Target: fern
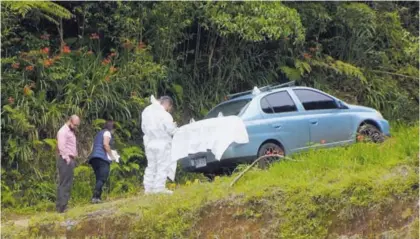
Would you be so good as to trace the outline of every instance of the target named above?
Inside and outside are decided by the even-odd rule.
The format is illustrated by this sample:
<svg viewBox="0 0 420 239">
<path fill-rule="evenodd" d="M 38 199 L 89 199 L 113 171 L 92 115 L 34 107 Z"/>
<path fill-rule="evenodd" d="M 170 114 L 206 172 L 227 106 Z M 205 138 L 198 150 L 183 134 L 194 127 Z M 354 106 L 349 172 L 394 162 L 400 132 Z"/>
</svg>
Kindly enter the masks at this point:
<svg viewBox="0 0 420 239">
<path fill-rule="evenodd" d="M 128 147 L 121 150 L 121 158 L 123 162 L 127 162 L 130 158 L 135 157 L 140 157 L 140 158 L 144 157 L 144 153 L 143 151 L 140 147 L 134 146 L 130 146 L 132 147 Z"/>
<path fill-rule="evenodd" d="M 57 146 L 57 140 L 55 139 L 45 139 L 43 140 L 45 144 L 46 144 L 53 150 L 55 150 Z"/>
<path fill-rule="evenodd" d="M 310 73 L 312 69 L 309 63 L 295 59 L 295 64 L 294 62 L 295 68 L 290 67 L 286 66 L 281 66 L 280 69 L 287 77 L 288 79 L 293 80 L 300 80 L 303 75 L 304 77 L 305 73 Z"/>
<path fill-rule="evenodd" d="M 363 83 L 367 83 L 367 81 L 365 77 L 360 68 L 359 68 L 348 63 L 346 63 L 341 61 L 337 61 L 331 65 L 333 69 L 334 69 L 339 73 L 348 76 L 356 77 L 357 78 Z"/>
<path fill-rule="evenodd" d="M 8 8 L 24 17 L 31 11 L 40 11 L 41 16 L 54 23 L 58 25 L 58 22 L 53 18 L 58 18 L 69 19 L 73 16 L 70 11 L 63 7 L 57 4 L 50 1 L 2 1 L 3 6 Z"/>
<path fill-rule="evenodd" d="M 297 68 L 302 76 L 306 73 L 310 73 L 312 69 L 311 68 L 310 64 L 306 62 L 298 60 L 298 59 L 295 60 L 295 64 L 296 70 Z"/>
<path fill-rule="evenodd" d="M 310 63 L 312 66 L 319 67 L 335 72 L 337 74 L 344 75 L 348 77 L 351 77 L 359 79 L 362 83 L 367 83 L 367 80 L 363 73 L 361 69 L 351 64 L 340 61 L 339 60 L 335 61 L 332 57 L 328 56 L 326 56 L 324 60 L 320 60 L 314 59 L 310 60 Z"/>
<path fill-rule="evenodd" d="M 94 125 L 92 126 L 96 129 L 94 130 L 101 130 L 103 125 L 104 125 L 106 121 L 103 119 L 98 119 L 94 120 L 92 124 Z"/>
<path fill-rule="evenodd" d="M 289 79 L 293 81 L 294 80 L 299 80 L 301 78 L 301 74 L 299 70 L 297 69 L 286 66 L 281 66 L 280 69 L 287 77 Z"/>
<path fill-rule="evenodd" d="M 24 110 L 15 109 L 10 106 L 10 105 L 6 105 L 3 107 L 3 111 L 7 113 L 5 119 L 6 125 L 13 128 L 17 131 L 21 133 L 27 133 L 32 132 L 35 128 L 35 126 L 30 123 L 26 115 L 22 111 Z"/>
</svg>

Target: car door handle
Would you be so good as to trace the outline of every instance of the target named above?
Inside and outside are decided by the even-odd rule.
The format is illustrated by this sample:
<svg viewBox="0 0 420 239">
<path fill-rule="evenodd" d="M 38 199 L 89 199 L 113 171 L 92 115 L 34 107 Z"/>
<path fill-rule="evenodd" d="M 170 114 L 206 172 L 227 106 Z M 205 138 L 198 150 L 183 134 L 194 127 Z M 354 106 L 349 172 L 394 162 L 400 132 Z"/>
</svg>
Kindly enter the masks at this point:
<svg viewBox="0 0 420 239">
<path fill-rule="evenodd" d="M 276 129 L 281 129 L 282 127 L 282 125 L 278 124 L 273 124 L 272 127 Z"/>
<path fill-rule="evenodd" d="M 318 120 L 313 119 L 309 121 L 311 122 L 310 123 L 313 125 L 317 125 L 318 124 Z"/>
</svg>

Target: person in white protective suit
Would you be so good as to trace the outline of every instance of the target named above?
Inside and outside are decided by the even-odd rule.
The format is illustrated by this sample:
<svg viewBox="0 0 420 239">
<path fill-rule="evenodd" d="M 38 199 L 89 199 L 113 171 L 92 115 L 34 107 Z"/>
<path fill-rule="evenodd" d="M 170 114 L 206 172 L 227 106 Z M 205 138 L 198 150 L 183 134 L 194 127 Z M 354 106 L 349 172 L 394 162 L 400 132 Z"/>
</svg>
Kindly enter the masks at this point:
<svg viewBox="0 0 420 239">
<path fill-rule="evenodd" d="M 173 105 L 173 100 L 168 96 L 163 96 L 157 101 L 152 94 L 151 99 L 151 105 L 147 106 L 142 113 L 141 118 L 141 127 L 144 134 L 143 140 L 144 140 L 145 151 L 147 159 L 147 165 L 144 176 L 144 182 L 143 182 L 146 194 L 155 193 L 163 193 L 172 194 L 172 191 L 166 189 L 166 180 L 168 175 L 168 171 L 171 163 L 171 156 L 172 138 L 177 129 L 177 126 L 170 113 Z"/>
</svg>

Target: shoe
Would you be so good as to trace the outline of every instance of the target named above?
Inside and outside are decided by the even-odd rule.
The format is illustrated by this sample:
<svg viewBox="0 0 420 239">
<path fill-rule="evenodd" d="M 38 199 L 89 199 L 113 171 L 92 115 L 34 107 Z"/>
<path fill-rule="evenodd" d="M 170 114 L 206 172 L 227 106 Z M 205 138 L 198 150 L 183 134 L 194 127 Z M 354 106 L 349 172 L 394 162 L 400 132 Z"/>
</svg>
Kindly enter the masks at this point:
<svg viewBox="0 0 420 239">
<path fill-rule="evenodd" d="M 92 204 L 96 204 L 101 203 L 101 199 L 97 198 L 92 198 L 91 202 Z"/>
<path fill-rule="evenodd" d="M 66 207 L 62 208 L 58 208 L 56 209 L 57 213 L 64 213 L 68 211 L 68 208 Z"/>
<path fill-rule="evenodd" d="M 156 190 L 155 193 L 159 193 L 171 195 L 173 194 L 173 191 L 169 190 L 165 188 L 165 189 L 160 190 Z"/>
<path fill-rule="evenodd" d="M 154 194 L 155 192 L 156 191 L 152 188 L 150 189 L 145 189 L 144 192 L 146 195 Z"/>
</svg>

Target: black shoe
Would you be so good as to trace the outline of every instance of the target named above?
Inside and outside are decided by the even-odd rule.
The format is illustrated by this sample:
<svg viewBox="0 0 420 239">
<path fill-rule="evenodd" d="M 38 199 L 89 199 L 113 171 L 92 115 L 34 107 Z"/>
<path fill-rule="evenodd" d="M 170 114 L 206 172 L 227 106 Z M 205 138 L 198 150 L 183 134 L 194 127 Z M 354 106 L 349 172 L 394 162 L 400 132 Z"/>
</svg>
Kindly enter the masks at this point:
<svg viewBox="0 0 420 239">
<path fill-rule="evenodd" d="M 64 213 L 68 211 L 67 207 L 60 207 L 62 208 L 59 207 L 57 208 L 56 209 L 57 213 Z"/>
</svg>

